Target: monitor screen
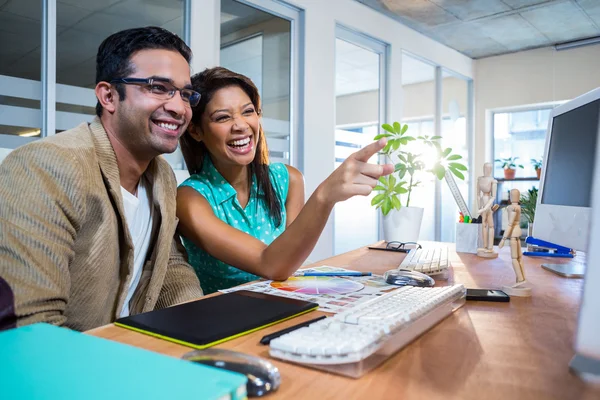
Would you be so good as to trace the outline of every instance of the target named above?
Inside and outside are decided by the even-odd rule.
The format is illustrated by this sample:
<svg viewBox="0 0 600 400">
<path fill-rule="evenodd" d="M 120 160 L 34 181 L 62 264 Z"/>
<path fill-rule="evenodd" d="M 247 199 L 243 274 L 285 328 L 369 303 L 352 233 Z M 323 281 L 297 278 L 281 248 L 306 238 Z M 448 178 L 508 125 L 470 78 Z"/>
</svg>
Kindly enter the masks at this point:
<svg viewBox="0 0 600 400">
<path fill-rule="evenodd" d="M 595 153 L 600 121 L 600 99 L 557 116 L 553 119 L 547 158 L 544 163 L 546 170 L 541 202 L 543 204 L 579 207 L 590 207 Z"/>
</svg>

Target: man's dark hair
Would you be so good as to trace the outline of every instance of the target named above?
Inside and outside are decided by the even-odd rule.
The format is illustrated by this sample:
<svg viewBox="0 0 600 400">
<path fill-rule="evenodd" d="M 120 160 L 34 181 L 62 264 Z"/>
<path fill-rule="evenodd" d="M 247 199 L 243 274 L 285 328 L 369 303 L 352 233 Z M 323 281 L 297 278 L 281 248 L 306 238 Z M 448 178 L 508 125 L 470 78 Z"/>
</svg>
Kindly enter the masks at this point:
<svg viewBox="0 0 600 400">
<path fill-rule="evenodd" d="M 131 56 L 138 51 L 150 49 L 162 49 L 175 51 L 180 53 L 186 60 L 189 64 L 192 54 L 190 49 L 180 37 L 169 31 L 159 27 L 144 27 L 142 28 L 136 28 L 120 31 L 106 38 L 99 46 L 96 61 L 96 84 L 102 81 L 109 82 L 114 79 L 126 77 L 133 72 L 133 68 L 130 62 Z M 119 95 L 121 101 L 125 99 L 125 91 L 123 85 L 116 83 L 116 89 Z M 96 114 L 100 117 L 102 114 L 103 108 L 99 102 L 96 104 Z"/>
</svg>

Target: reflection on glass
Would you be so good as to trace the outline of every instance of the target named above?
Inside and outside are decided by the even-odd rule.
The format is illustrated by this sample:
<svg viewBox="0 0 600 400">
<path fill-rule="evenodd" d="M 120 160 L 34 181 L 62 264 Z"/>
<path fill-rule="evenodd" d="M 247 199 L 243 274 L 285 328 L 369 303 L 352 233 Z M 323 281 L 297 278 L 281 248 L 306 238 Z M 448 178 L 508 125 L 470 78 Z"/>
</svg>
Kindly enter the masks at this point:
<svg viewBox="0 0 600 400">
<path fill-rule="evenodd" d="M 335 164 L 336 168 L 350 155 L 371 142 L 373 138 L 379 131 L 380 124 L 379 117 L 379 54 L 340 39 L 336 39 L 336 103 Z M 357 196 L 335 205 L 334 232 L 334 253 L 338 254 L 376 242 L 378 238 L 378 211 L 370 203 L 374 193 L 369 196 Z M 376 163 L 378 158 L 374 155 L 369 162 Z"/>
<path fill-rule="evenodd" d="M 261 96 L 262 106 L 262 121 L 272 162 L 290 163 L 290 130 L 291 40 L 291 25 L 289 21 L 232 0 L 221 0 L 221 40 L 220 65 L 226 68 L 249 77 L 257 87 Z"/>
<path fill-rule="evenodd" d="M 10 0 L 0 2 L 0 135 L 12 135 L 26 137 L 39 137 L 39 130 L 41 125 L 40 114 L 40 101 L 31 98 L 27 93 L 31 93 L 41 75 L 41 0 Z M 2 142 L 7 141 L 0 138 L 0 148 L 9 145 Z M 9 150 L 5 148 L 1 154 L 5 154 Z"/>
</svg>

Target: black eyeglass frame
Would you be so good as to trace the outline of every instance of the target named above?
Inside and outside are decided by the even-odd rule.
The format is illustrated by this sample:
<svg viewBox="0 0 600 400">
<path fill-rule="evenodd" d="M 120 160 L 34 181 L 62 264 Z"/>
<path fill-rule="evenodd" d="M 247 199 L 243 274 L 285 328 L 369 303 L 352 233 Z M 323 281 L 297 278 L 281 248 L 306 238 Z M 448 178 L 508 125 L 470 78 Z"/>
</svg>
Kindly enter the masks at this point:
<svg viewBox="0 0 600 400">
<path fill-rule="evenodd" d="M 411 249 L 404 247 L 407 245 L 415 245 L 414 249 L 422 249 L 422 246 L 416 242 L 407 242 L 391 241 L 393 242 L 388 242 L 386 245 L 386 249 L 389 250 L 397 251 L 401 252 L 408 253 Z"/>
<path fill-rule="evenodd" d="M 196 106 L 199 102 L 201 98 L 201 94 L 189 88 L 179 88 L 174 85 L 170 81 L 166 79 L 154 78 L 117 78 L 110 81 L 111 84 L 115 83 L 130 84 L 137 84 L 146 85 L 150 87 L 150 92 L 154 94 L 162 94 L 160 93 L 156 93 L 152 91 L 152 87 L 153 83 L 158 82 L 162 84 L 166 84 L 172 87 L 169 91 L 163 94 L 168 95 L 168 98 L 171 99 L 175 96 L 175 92 L 179 91 L 181 97 L 183 101 L 189 103 L 191 107 Z M 190 94 L 186 99 L 184 92 Z"/>
</svg>

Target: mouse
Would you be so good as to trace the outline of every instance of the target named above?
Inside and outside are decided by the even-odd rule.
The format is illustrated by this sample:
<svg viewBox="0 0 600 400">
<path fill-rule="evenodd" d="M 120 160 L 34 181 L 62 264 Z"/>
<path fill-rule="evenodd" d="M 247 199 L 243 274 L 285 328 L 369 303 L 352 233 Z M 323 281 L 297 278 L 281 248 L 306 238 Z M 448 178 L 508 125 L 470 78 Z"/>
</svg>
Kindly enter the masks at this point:
<svg viewBox="0 0 600 400">
<path fill-rule="evenodd" d="M 387 283 L 400 286 L 407 286 L 430 287 L 434 286 L 435 282 L 433 278 L 423 273 L 417 271 L 402 269 L 395 269 L 387 271 L 383 276 Z"/>
<path fill-rule="evenodd" d="M 208 348 L 210 349 L 199 350 L 193 351 L 184 355 L 183 359 L 213 367 L 240 373 L 245 375 L 248 379 L 246 385 L 248 397 L 260 397 L 277 390 L 280 384 L 281 379 L 279 371 L 272 363 L 262 358 L 230 350 Z"/>
</svg>

